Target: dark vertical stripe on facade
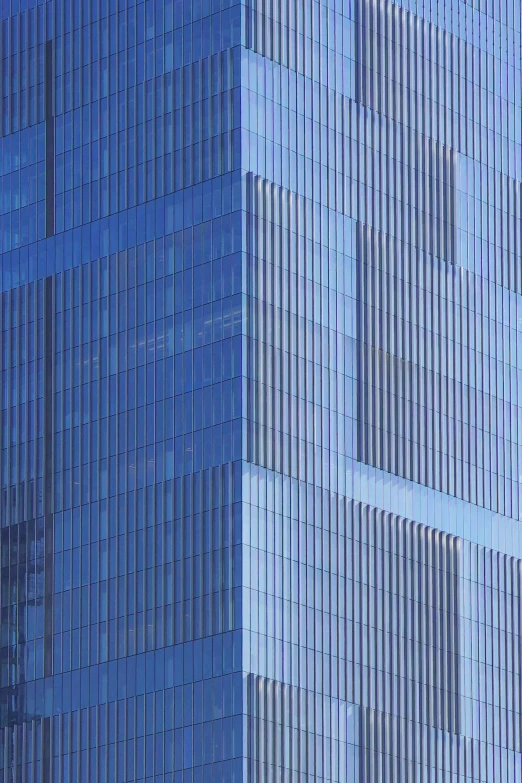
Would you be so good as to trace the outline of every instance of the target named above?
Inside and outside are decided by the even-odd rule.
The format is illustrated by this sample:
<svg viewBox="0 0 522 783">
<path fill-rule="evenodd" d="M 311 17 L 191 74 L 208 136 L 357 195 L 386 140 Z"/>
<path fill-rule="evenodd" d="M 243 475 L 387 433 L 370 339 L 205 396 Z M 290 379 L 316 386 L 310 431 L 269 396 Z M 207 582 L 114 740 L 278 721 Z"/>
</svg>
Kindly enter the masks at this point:
<svg viewBox="0 0 522 783">
<path fill-rule="evenodd" d="M 54 571 L 54 528 L 53 505 L 54 457 L 54 312 L 53 278 L 49 277 L 44 280 L 44 317 L 43 321 L 44 335 L 44 386 L 43 390 L 44 426 L 43 449 L 44 453 L 43 466 L 43 501 L 45 520 L 45 550 L 44 573 L 45 586 L 44 601 L 44 676 L 52 675 L 53 609 Z"/>
<path fill-rule="evenodd" d="M 362 22 L 362 4 L 363 0 L 356 0 L 354 7 L 355 50 L 355 88 L 354 95 L 356 103 L 362 103 L 363 86 L 362 88 L 365 66 L 363 62 L 364 54 L 364 48 L 362 44 L 362 37 L 363 33 Z"/>
<path fill-rule="evenodd" d="M 54 470 L 53 463 L 54 406 L 53 402 L 54 390 L 54 310 L 53 277 L 47 277 L 44 281 L 44 317 L 43 321 L 44 337 L 44 399 L 44 440 L 43 444 L 44 452 L 44 500 L 44 514 L 52 513 L 52 497 Z"/>
<path fill-rule="evenodd" d="M 364 279 L 365 281 L 365 265 L 364 228 L 361 222 L 357 222 L 356 231 L 356 366 L 356 381 L 357 393 L 356 404 L 357 428 L 356 459 L 361 462 L 366 462 L 368 449 L 366 440 L 367 436 L 365 424 L 366 416 L 367 396 L 368 392 L 365 387 L 365 343 L 366 337 L 365 333 L 366 301 Z"/>
<path fill-rule="evenodd" d="M 248 674 L 246 680 L 244 707 L 246 712 L 246 754 L 248 766 L 248 780 L 254 781 L 253 767 L 254 763 L 254 757 L 253 753 L 254 749 L 254 721 L 252 708 L 253 696 L 253 688 L 252 684 L 253 674 Z"/>
<path fill-rule="evenodd" d="M 52 740 L 51 733 L 51 717 L 43 717 L 41 724 L 42 754 L 42 775 L 41 779 L 42 783 L 52 783 L 51 773 Z"/>
<path fill-rule="evenodd" d="M 255 427 L 257 420 L 254 405 L 255 389 L 254 352 L 255 352 L 253 336 L 254 332 L 254 303 L 253 292 L 254 252 L 254 229 L 253 225 L 254 221 L 254 176 L 250 172 L 247 176 L 246 197 L 246 277 L 248 297 L 247 308 L 247 376 L 248 380 L 247 387 L 247 409 L 248 421 L 247 444 L 247 461 L 256 462 L 255 438 Z"/>
<path fill-rule="evenodd" d="M 55 135 L 53 111 L 53 103 L 54 65 L 53 60 L 54 52 L 53 40 L 48 40 L 45 44 L 45 115 L 46 137 L 46 237 L 54 235 L 55 227 L 55 208 L 54 204 L 55 196 Z"/>
<path fill-rule="evenodd" d="M 460 618 L 462 609 L 460 598 L 460 579 L 466 577 L 461 572 L 460 564 L 461 560 L 460 555 L 461 539 L 451 536 L 451 568 L 450 575 L 452 590 L 449 603 L 451 631 L 452 635 L 450 642 L 451 658 L 453 667 L 451 687 L 449 697 L 449 702 L 453 710 L 451 722 L 452 726 L 451 731 L 455 734 L 460 735 L 463 729 L 462 720 L 462 689 L 460 661 L 462 652 L 460 648 L 461 630 Z"/>
<path fill-rule="evenodd" d="M 458 264 L 457 247 L 458 247 L 457 230 L 457 200 L 456 196 L 457 190 L 457 152 L 451 148 L 446 148 L 448 155 L 448 173 L 449 177 L 447 202 L 449 211 L 448 222 L 448 228 L 450 247 L 450 251 L 448 255 L 448 261 L 453 264 Z"/>
<path fill-rule="evenodd" d="M 6 104 L 6 97 L 0 94 L 0 138 L 4 137 L 4 127 L 8 121 L 7 113 L 3 110 Z M 4 81 L 4 58 L 5 56 L 4 51 L 3 40 L 3 36 L 0 36 L 0 85 L 3 85 Z"/>
<path fill-rule="evenodd" d="M 254 49 L 254 22 L 255 16 L 251 0 L 246 0 L 245 6 L 244 21 L 245 26 L 244 33 L 245 47 L 248 49 Z"/>
</svg>

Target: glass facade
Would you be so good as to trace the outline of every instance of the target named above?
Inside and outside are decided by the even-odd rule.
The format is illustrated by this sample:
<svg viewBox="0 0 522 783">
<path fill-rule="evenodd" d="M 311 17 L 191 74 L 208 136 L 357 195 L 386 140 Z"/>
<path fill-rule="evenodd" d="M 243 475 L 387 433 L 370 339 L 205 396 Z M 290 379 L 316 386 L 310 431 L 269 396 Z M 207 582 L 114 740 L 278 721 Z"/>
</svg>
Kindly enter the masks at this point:
<svg viewBox="0 0 522 783">
<path fill-rule="evenodd" d="M 522 9 L 514 0 L 0 0 L 0 621 L 0 783 L 522 783 Z"/>
</svg>

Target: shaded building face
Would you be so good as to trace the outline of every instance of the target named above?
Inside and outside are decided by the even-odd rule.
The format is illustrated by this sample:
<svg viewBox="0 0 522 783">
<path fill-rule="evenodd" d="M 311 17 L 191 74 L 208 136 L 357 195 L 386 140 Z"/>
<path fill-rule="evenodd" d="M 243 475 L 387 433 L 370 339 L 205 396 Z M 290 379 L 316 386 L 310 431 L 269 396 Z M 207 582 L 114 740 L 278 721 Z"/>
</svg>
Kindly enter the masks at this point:
<svg viewBox="0 0 522 783">
<path fill-rule="evenodd" d="M 0 9 L 0 548 L 0 780 L 8 782 L 228 783 L 276 781 L 415 783 L 430 780 L 518 782 L 522 770 L 520 654 L 520 369 L 522 213 L 521 7 L 513 0 L 389 0 L 266 2 L 7 0 Z"/>
</svg>

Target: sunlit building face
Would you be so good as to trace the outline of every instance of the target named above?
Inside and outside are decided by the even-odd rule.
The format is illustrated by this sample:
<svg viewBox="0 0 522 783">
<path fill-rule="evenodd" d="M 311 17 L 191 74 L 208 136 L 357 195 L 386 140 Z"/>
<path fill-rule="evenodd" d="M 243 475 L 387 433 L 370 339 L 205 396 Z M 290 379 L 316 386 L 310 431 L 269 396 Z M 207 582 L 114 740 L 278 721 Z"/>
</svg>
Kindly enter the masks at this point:
<svg viewBox="0 0 522 783">
<path fill-rule="evenodd" d="M 279 5 L 253 0 L 5 0 L 0 5 L 0 779 L 4 783 L 297 783 L 420 783 L 424 781 L 515 783 L 521 780 L 521 514 L 522 147 L 521 10 L 517 0 L 288 0 Z"/>
</svg>

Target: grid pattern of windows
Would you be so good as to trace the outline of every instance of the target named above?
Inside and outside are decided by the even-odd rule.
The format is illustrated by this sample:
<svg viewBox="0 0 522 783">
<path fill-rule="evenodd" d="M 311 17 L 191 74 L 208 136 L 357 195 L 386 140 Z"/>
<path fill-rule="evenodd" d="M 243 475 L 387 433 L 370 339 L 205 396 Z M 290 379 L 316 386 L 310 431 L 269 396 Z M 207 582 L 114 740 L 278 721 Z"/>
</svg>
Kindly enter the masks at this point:
<svg viewBox="0 0 522 783">
<path fill-rule="evenodd" d="M 358 224 L 358 456 L 363 461 L 517 519 L 520 513 L 520 363 L 519 310 L 522 303 L 503 287 L 490 285 L 478 276 L 445 263 L 421 265 L 421 253 L 412 246 L 391 240 L 389 236 Z"/>
<path fill-rule="evenodd" d="M 520 658 L 520 588 L 522 561 L 454 535 L 250 464 L 243 474 L 243 578 L 245 586 L 245 667 L 259 674 L 261 682 L 253 686 L 250 707 L 257 721 L 251 738 L 253 770 L 290 767 L 297 779 L 349 780 L 338 764 L 357 763 L 355 780 L 422 780 L 441 773 L 466 776 L 474 780 L 521 780 L 522 745 L 520 738 L 521 681 Z M 353 712 L 358 728 L 346 726 L 346 710 Z M 357 745 L 355 762 L 350 744 Z M 260 781 L 269 772 L 256 772 Z M 278 729 L 277 723 L 295 731 Z"/>
<path fill-rule="evenodd" d="M 166 662 L 165 675 L 156 686 L 143 682 L 135 688 L 130 687 L 126 699 L 111 693 L 111 701 L 106 702 L 102 693 L 87 706 L 38 720 L 25 717 L 25 722 L 9 730 L 0 730 L 5 740 L 2 744 L 6 769 L 19 776 L 23 769 L 29 780 L 53 781 L 95 780 L 106 783 L 118 780 L 130 781 L 151 779 L 173 783 L 190 774 L 190 779 L 223 783 L 240 783 L 242 771 L 243 723 L 242 715 L 243 683 L 240 673 L 216 675 L 203 666 L 200 658 L 195 658 L 200 668 L 191 675 L 192 683 L 172 685 L 173 661 Z"/>
<path fill-rule="evenodd" d="M 242 162 L 247 173 L 248 389 L 249 423 L 243 493 L 243 578 L 245 586 L 245 669 L 254 673 L 248 710 L 254 717 L 248 748 L 250 779 L 397 781 L 445 780 L 520 780 L 520 598 L 519 467 L 520 373 L 519 351 L 521 200 L 521 17 L 516 2 L 486 3 L 356 0 L 348 3 L 250 3 L 247 8 Z M 347 710 L 352 710 L 357 728 L 339 728 Z M 503 554 L 482 545 L 494 536 Z"/>
<path fill-rule="evenodd" d="M 249 398 L 249 460 L 313 483 L 320 480 L 329 463 L 355 455 L 356 416 L 355 412 L 356 326 L 354 221 L 336 220 L 337 242 L 328 247 L 328 233 L 315 229 L 313 202 L 258 178 L 248 177 L 247 193 L 249 217 L 247 228 L 249 299 L 248 303 L 249 347 L 248 360 Z"/>
<path fill-rule="evenodd" d="M 424 783 L 522 783 L 522 503 L 522 67 L 522 16 L 517 0 L 30 0 L 0 0 L 0 783 L 262 783 Z"/>
<path fill-rule="evenodd" d="M 0 305 L 2 405 L 0 472 L 1 581 L 0 688 L 0 777 L 6 781 L 71 783 L 77 780 L 121 781 L 238 781 L 242 780 L 244 731 L 241 620 L 241 463 L 244 422 L 242 364 L 246 297 L 243 188 L 240 172 L 240 5 L 236 3 L 15 1 L 0 7 L 0 71 L 2 114 L 0 143 L 2 274 Z"/>
</svg>

